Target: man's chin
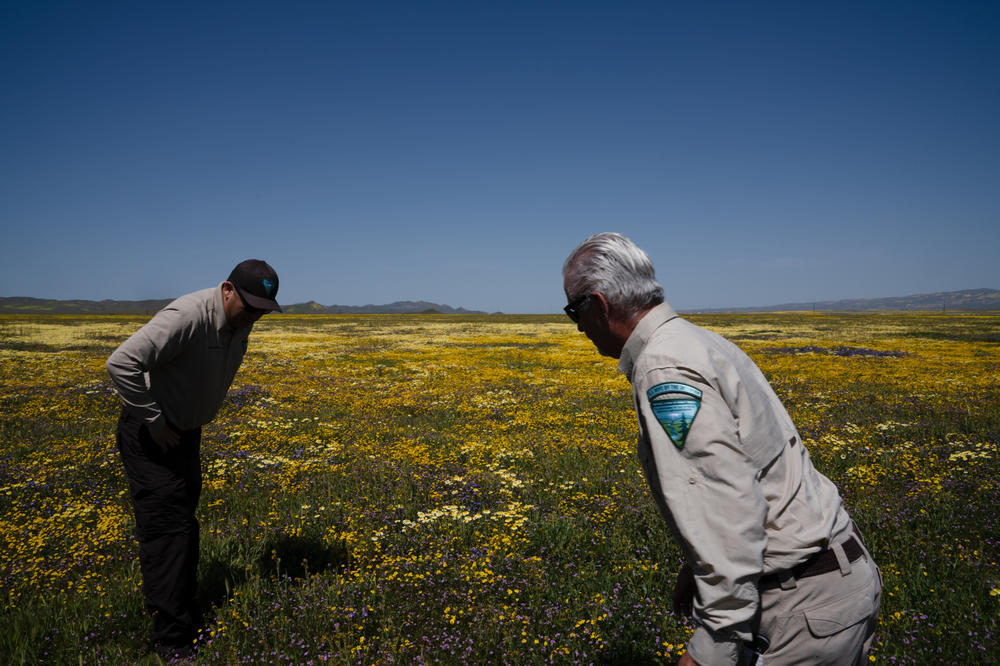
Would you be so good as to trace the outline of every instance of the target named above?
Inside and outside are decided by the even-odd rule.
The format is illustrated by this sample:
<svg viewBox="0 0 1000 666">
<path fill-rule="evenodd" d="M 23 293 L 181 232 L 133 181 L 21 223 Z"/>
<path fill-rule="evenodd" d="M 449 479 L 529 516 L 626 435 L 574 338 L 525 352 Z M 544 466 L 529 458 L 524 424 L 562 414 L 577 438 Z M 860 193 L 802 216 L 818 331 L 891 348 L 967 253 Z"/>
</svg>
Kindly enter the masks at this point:
<svg viewBox="0 0 1000 666">
<path fill-rule="evenodd" d="M 616 347 L 612 349 L 606 347 L 606 345 L 598 345 L 595 341 L 595 347 L 600 355 L 603 356 L 616 359 L 619 359 L 621 354 L 621 347 Z"/>
</svg>

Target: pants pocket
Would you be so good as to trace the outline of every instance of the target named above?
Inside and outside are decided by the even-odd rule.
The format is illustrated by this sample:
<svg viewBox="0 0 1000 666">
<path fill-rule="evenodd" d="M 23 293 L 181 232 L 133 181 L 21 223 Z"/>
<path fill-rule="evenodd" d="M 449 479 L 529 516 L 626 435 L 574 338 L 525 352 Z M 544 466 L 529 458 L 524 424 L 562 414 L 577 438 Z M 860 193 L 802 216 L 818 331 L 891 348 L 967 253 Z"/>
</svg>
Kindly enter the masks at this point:
<svg viewBox="0 0 1000 666">
<path fill-rule="evenodd" d="M 823 638 L 835 634 L 870 618 L 874 611 L 873 598 L 863 589 L 826 605 L 803 612 L 805 619 L 811 633 L 818 638 Z"/>
</svg>

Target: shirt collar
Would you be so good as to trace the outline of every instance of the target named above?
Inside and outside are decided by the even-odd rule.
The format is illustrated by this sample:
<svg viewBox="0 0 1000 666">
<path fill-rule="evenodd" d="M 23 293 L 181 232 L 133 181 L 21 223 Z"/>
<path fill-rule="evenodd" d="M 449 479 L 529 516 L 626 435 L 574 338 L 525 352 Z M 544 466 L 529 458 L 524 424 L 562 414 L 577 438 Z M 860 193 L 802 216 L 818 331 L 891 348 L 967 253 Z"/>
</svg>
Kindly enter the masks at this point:
<svg viewBox="0 0 1000 666">
<path fill-rule="evenodd" d="M 663 302 L 645 314 L 633 330 L 623 348 L 617 369 L 626 376 L 630 381 L 635 360 L 645 347 L 652 334 L 661 326 L 672 319 L 676 318 L 678 315 L 668 303 Z"/>
<path fill-rule="evenodd" d="M 225 314 L 222 291 L 222 283 L 220 283 L 214 292 L 213 305 L 213 324 L 218 331 L 230 331 L 234 330 L 230 324 Z"/>
</svg>

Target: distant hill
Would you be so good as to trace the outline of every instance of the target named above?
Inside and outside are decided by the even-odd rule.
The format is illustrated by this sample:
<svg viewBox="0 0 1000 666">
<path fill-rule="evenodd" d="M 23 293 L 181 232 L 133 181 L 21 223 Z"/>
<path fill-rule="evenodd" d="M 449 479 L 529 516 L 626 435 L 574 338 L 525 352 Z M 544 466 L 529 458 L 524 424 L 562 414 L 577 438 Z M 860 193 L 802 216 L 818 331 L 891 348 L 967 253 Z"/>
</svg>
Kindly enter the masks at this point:
<svg viewBox="0 0 1000 666">
<path fill-rule="evenodd" d="M 693 312 L 762 312 L 785 311 L 951 311 L 1000 310 L 1000 290 L 990 289 L 967 290 L 885 298 L 789 303 L 775 305 L 734 308 L 690 309 Z M 134 301 L 104 300 L 100 301 L 39 299 L 27 297 L 0 297 L 0 314 L 139 314 L 152 315 L 174 299 L 158 299 Z M 399 301 L 387 304 L 355 306 L 337 305 L 324 306 L 313 301 L 283 306 L 284 312 L 290 314 L 484 314 L 486 312 L 424 301 Z"/>
<path fill-rule="evenodd" d="M 174 299 L 165 299 L 134 301 L 101 300 L 103 301 L 41 299 L 26 297 L 0 297 L 0 313 L 5 314 L 145 314 L 152 315 L 169 303 Z M 423 301 L 399 301 L 384 305 L 344 306 L 337 305 L 325 306 L 312 301 L 305 303 L 283 306 L 284 313 L 293 314 L 332 314 L 353 313 L 398 314 L 435 313 L 442 314 L 486 314 L 480 311 L 476 311 Z"/>
<path fill-rule="evenodd" d="M 0 297 L 0 313 L 9 314 L 154 314 L 174 299 L 163 299 L 131 301 L 101 300 L 103 301 L 41 299 L 26 297 Z"/>
<path fill-rule="evenodd" d="M 968 290 L 922 294 L 900 297 L 888 297 L 869 299 L 850 299 L 831 301 L 789 303 L 767 306 L 703 310 L 699 312 L 752 312 L 775 311 L 954 311 L 981 310 L 1000 310 L 1000 290 L 990 289 L 974 289 Z"/>
<path fill-rule="evenodd" d="M 485 312 L 465 309 L 461 307 L 456 308 L 446 305 L 423 301 L 399 301 L 388 304 L 355 306 L 336 305 L 324 306 L 314 301 L 304 303 L 282 306 L 285 313 L 292 314 L 485 314 Z"/>
</svg>

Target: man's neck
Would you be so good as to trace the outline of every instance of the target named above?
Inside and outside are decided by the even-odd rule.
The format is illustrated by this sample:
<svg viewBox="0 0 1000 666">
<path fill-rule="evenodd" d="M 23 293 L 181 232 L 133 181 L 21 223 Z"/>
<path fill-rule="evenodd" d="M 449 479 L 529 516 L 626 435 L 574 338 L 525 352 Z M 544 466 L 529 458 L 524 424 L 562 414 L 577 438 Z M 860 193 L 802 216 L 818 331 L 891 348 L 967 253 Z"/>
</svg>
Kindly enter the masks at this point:
<svg viewBox="0 0 1000 666">
<path fill-rule="evenodd" d="M 615 339 L 616 345 L 616 352 L 612 357 L 620 359 L 621 351 L 640 321 L 654 308 L 647 308 L 625 319 L 614 317 L 610 319 L 609 324 L 610 331 Z"/>
</svg>

